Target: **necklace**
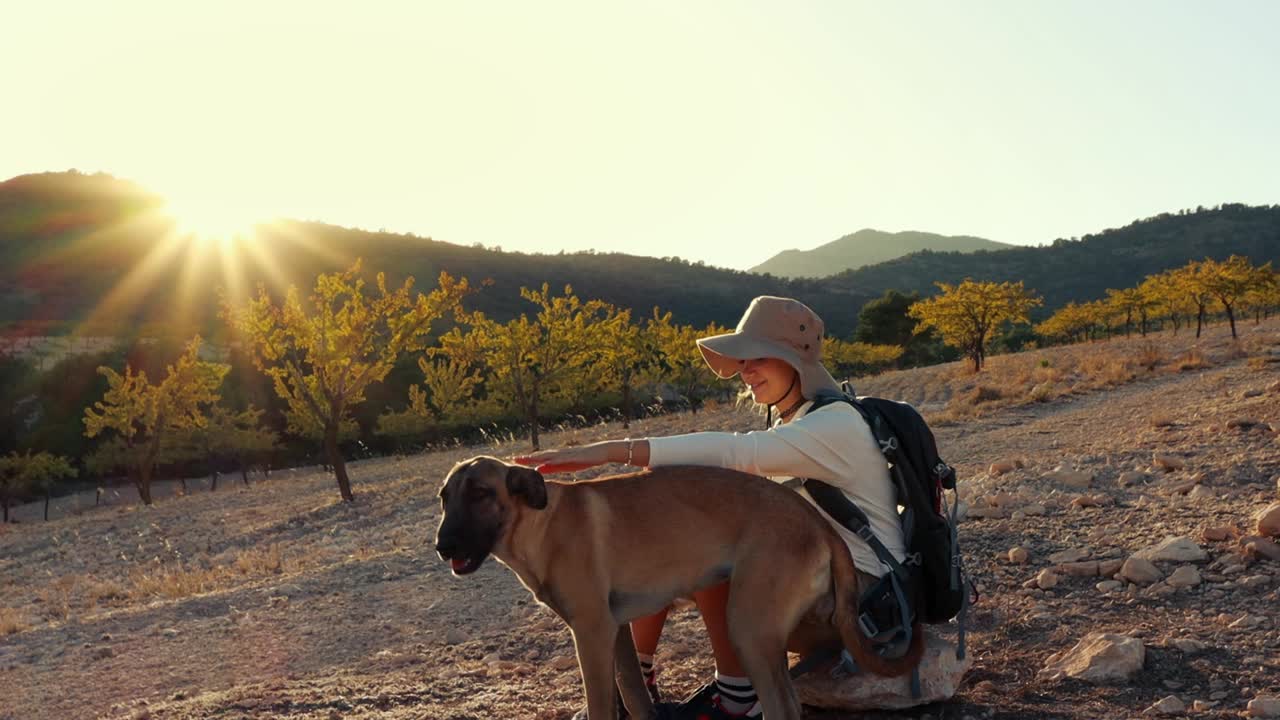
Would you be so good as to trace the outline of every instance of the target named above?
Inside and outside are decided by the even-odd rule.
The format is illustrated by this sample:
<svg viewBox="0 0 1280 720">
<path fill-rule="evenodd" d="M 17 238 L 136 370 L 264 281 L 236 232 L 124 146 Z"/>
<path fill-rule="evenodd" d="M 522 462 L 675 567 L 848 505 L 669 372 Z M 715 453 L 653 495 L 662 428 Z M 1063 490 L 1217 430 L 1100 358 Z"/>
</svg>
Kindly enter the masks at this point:
<svg viewBox="0 0 1280 720">
<path fill-rule="evenodd" d="M 785 410 L 780 411 L 780 416 L 783 420 L 787 420 L 807 401 L 802 397 L 791 406 Z"/>
</svg>

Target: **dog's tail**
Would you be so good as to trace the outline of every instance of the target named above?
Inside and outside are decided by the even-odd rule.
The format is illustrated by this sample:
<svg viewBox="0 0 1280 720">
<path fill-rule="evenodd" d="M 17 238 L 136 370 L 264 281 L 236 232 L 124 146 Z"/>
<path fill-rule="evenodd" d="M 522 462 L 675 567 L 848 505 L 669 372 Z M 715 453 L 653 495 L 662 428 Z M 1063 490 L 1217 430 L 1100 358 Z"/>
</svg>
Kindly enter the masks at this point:
<svg viewBox="0 0 1280 720">
<path fill-rule="evenodd" d="M 855 568 L 847 546 L 839 536 L 832 532 L 829 536 L 831 567 L 835 609 L 833 623 L 839 630 L 843 643 L 860 668 L 882 676 L 895 677 L 910 673 L 918 664 L 924 652 L 923 632 L 918 623 L 913 625 L 911 643 L 906 653 L 901 658 L 884 658 L 876 652 L 871 641 L 858 626 L 857 620 L 859 613 L 859 592 Z"/>
</svg>

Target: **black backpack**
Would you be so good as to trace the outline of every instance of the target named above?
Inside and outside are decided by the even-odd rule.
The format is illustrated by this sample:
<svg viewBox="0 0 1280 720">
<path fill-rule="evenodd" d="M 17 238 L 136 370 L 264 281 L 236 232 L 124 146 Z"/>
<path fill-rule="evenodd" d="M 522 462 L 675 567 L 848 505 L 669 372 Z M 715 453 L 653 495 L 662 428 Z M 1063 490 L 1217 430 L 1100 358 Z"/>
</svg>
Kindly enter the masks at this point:
<svg viewBox="0 0 1280 720">
<path fill-rule="evenodd" d="M 828 515 L 864 540 L 891 571 L 860 597 L 858 625 L 884 655 L 895 656 L 910 646 L 913 622 L 942 623 L 958 618 L 957 658 L 965 657 L 964 621 L 973 589 L 964 573 L 956 526 L 958 491 L 949 511 L 942 498 L 945 490 L 956 491 L 956 472 L 938 456 L 935 438 L 920 413 L 907 403 L 872 397 L 855 397 L 847 383 L 842 394 L 819 394 L 808 412 L 838 401 L 852 405 L 868 424 L 885 457 L 896 492 L 907 555 L 900 563 L 871 531 L 866 514 L 839 489 L 820 480 L 806 479 L 802 481 L 807 492 Z M 913 678 L 913 694 L 918 695 L 918 676 Z"/>
</svg>

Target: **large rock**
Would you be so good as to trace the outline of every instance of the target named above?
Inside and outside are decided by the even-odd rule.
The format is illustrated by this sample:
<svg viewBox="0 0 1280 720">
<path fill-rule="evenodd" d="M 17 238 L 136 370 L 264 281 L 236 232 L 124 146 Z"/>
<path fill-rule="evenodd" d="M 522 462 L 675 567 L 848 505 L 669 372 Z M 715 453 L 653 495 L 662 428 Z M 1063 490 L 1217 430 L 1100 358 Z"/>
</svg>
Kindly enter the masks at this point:
<svg viewBox="0 0 1280 720">
<path fill-rule="evenodd" d="M 1150 561 L 1135 556 L 1126 559 L 1118 573 L 1122 578 L 1141 585 L 1148 585 L 1162 579 L 1164 574 Z"/>
<path fill-rule="evenodd" d="M 1256 517 L 1257 531 L 1259 535 L 1275 537 L 1280 537 L 1280 503 L 1274 503 L 1269 506 L 1258 513 Z"/>
<path fill-rule="evenodd" d="M 851 676 L 833 677 L 825 669 L 817 669 L 795 680 L 795 687 L 802 703 L 816 707 L 847 711 L 859 711 L 877 709 L 899 709 L 948 700 L 954 695 L 964 675 L 972 664 L 972 655 L 967 653 L 965 659 L 957 659 L 954 645 L 945 639 L 926 631 L 926 648 L 920 665 L 921 697 L 913 700 L 910 690 L 910 676 L 887 678 L 864 672 Z"/>
<path fill-rule="evenodd" d="M 1252 718 L 1280 718 L 1280 696 L 1259 696 L 1249 701 L 1246 710 L 1246 714 Z"/>
<path fill-rule="evenodd" d="M 1133 556 L 1155 562 L 1163 561 L 1172 562 L 1201 562 L 1208 559 L 1208 555 L 1193 538 L 1184 536 L 1167 538 L 1159 544 L 1145 548 L 1137 552 Z"/>
<path fill-rule="evenodd" d="M 1041 679 L 1058 680 L 1069 677 L 1096 683 L 1116 682 L 1126 680 L 1141 670 L 1145 660 L 1145 646 L 1141 640 L 1118 634 L 1095 632 L 1087 635 L 1068 651 L 1051 655 L 1040 673 Z"/>
</svg>

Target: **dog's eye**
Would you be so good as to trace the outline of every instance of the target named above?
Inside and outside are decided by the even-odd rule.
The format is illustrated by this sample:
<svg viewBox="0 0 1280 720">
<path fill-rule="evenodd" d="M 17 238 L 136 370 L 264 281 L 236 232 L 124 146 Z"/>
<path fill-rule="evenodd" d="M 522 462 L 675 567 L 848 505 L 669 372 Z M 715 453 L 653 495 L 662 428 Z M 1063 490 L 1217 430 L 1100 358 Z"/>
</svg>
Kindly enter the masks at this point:
<svg viewBox="0 0 1280 720">
<path fill-rule="evenodd" d="M 484 488 L 476 488 L 467 491 L 467 500 L 472 503 L 482 502 L 491 498 L 494 496 L 494 492 L 490 489 Z"/>
</svg>

